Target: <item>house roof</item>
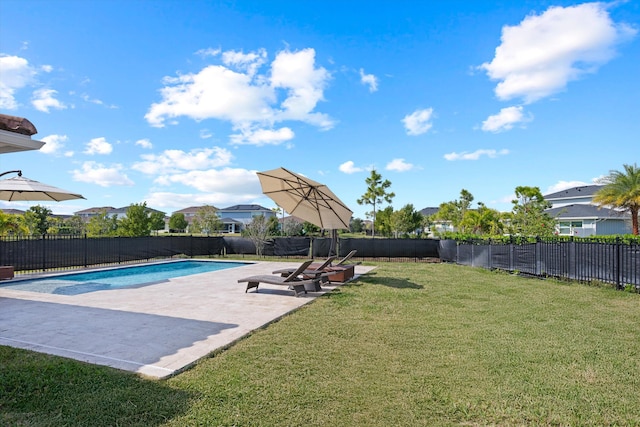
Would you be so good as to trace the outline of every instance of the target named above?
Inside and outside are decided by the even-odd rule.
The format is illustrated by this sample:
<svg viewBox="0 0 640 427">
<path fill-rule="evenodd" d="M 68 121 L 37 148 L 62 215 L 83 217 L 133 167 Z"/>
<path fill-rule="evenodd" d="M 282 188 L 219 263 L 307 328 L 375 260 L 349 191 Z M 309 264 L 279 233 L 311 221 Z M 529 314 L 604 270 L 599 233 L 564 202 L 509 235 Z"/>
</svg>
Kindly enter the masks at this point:
<svg viewBox="0 0 640 427">
<path fill-rule="evenodd" d="M 75 215 L 88 214 L 95 214 L 99 213 L 104 210 L 108 211 L 108 212 L 113 210 L 116 208 L 109 206 L 105 206 L 107 207 L 94 207 L 74 212 Z"/>
<path fill-rule="evenodd" d="M 576 219 L 580 218 L 584 219 L 588 218 L 593 219 L 628 219 L 630 214 L 606 208 L 600 208 L 594 205 L 584 204 L 573 204 L 565 206 L 546 210 L 545 212 L 557 219 Z"/>
<path fill-rule="evenodd" d="M 185 214 L 190 213 L 188 214 L 194 213 L 194 214 L 198 212 L 201 209 L 207 206 L 213 207 L 213 208 L 217 210 L 219 209 L 214 206 L 208 205 L 204 205 L 200 206 L 194 206 L 175 211 L 172 213 L 181 213 Z"/>
<path fill-rule="evenodd" d="M 25 211 L 23 210 L 8 208 L 2 208 L 4 209 L 0 209 L 0 210 L 6 214 L 15 214 L 20 215 L 25 213 Z"/>
<path fill-rule="evenodd" d="M 426 207 L 418 212 L 424 216 L 430 216 L 435 214 L 439 211 L 439 207 Z"/>
<path fill-rule="evenodd" d="M 236 220 L 232 218 L 224 217 L 225 218 L 220 218 L 220 221 L 224 224 L 243 224 L 243 222 Z"/>
<path fill-rule="evenodd" d="M 588 185 L 586 186 L 580 186 L 567 189 L 563 190 L 542 196 L 547 200 L 588 197 L 592 196 L 599 190 L 604 186 L 600 185 Z"/>
<path fill-rule="evenodd" d="M 271 212 L 271 209 L 266 208 L 262 206 L 255 204 L 239 204 L 241 205 L 236 205 L 221 209 L 218 210 L 223 211 L 267 211 Z"/>
<path fill-rule="evenodd" d="M 108 214 L 112 215 L 113 214 L 122 214 L 126 213 L 130 206 L 123 207 L 119 208 L 116 208 L 109 206 L 105 207 L 95 207 L 89 208 L 79 211 L 74 212 L 75 215 L 90 214 L 97 214 L 105 210 L 106 210 Z M 147 212 L 159 212 L 165 215 L 165 212 L 159 211 L 149 207 L 145 207 Z"/>
<path fill-rule="evenodd" d="M 126 214 L 126 213 L 131 206 L 132 205 L 110 210 L 109 213 L 112 214 L 117 213 L 121 213 Z M 145 210 L 147 212 L 158 212 L 164 214 L 166 213 L 149 207 L 146 207 Z"/>
</svg>

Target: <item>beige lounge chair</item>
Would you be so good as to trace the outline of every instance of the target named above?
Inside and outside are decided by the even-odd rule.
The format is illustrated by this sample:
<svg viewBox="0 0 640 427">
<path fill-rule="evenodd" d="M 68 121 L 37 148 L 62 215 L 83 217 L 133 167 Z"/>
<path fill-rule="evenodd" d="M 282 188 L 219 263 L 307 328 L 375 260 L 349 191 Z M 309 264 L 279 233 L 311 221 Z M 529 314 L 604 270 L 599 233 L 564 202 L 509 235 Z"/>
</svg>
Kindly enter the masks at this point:
<svg viewBox="0 0 640 427">
<path fill-rule="evenodd" d="M 357 252 L 357 250 L 352 250 L 342 259 L 334 265 L 331 265 L 331 267 L 341 266 L 346 265 L 357 265 L 361 263 L 361 262 L 346 264 L 346 262 L 352 258 Z"/>
<path fill-rule="evenodd" d="M 313 288 L 314 291 L 322 291 L 320 283 L 327 283 L 329 282 L 325 268 L 331 264 L 331 262 L 337 257 L 333 256 L 327 259 L 326 261 L 321 264 L 316 264 L 310 263 L 305 270 L 303 270 L 300 274 L 301 279 L 306 280 L 314 280 L 319 279 Z M 272 271 L 273 274 L 279 274 L 283 277 L 287 277 L 293 273 L 295 269 L 289 268 Z"/>
<path fill-rule="evenodd" d="M 240 283 L 247 282 L 245 293 L 251 288 L 256 288 L 257 293 L 260 282 L 269 284 L 286 286 L 293 290 L 296 297 L 302 293 L 306 293 L 308 287 L 315 291 L 321 290 L 320 285 L 320 281 L 323 279 L 321 275 L 309 279 L 299 278 L 312 262 L 312 260 L 308 260 L 300 265 L 298 268 L 286 275 L 257 275 L 237 280 Z"/>
</svg>

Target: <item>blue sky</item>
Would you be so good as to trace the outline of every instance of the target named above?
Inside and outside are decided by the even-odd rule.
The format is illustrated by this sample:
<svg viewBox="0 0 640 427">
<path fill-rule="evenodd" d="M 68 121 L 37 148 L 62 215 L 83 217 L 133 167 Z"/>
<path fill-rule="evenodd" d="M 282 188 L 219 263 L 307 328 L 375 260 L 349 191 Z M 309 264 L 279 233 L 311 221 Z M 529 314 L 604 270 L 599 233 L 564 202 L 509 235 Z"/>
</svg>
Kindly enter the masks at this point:
<svg viewBox="0 0 640 427">
<path fill-rule="evenodd" d="M 276 207 L 261 191 L 255 172 L 282 166 L 326 184 L 362 219 L 370 208 L 355 202 L 366 190 L 365 180 L 373 167 L 392 183 L 394 209 L 411 202 L 417 210 L 456 199 L 463 188 L 490 207 L 510 211 L 515 186 L 537 186 L 545 193 L 589 183 L 626 163 L 640 163 L 640 0 L 590 3 L 559 1 L 379 1 L 72 1 L 3 0 L 0 4 L 0 112 L 29 119 L 39 130 L 33 138 L 47 142 L 40 151 L 6 154 L 0 157 L 1 170 L 21 169 L 26 177 L 83 194 L 87 199 L 47 205 L 55 213 L 68 213 L 96 206 L 122 207 L 141 202 L 168 213 L 187 207 L 208 204 L 221 208 L 244 202 Z M 23 209 L 37 203 L 0 202 L 0 207 Z"/>
</svg>

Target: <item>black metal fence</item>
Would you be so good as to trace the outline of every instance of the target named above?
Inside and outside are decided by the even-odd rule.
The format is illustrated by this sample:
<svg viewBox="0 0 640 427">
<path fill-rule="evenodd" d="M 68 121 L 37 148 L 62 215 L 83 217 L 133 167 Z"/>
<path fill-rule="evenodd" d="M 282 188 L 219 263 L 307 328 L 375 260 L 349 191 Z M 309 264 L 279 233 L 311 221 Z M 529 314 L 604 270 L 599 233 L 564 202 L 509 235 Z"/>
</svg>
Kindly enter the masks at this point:
<svg viewBox="0 0 640 427">
<path fill-rule="evenodd" d="M 640 288 L 640 244 L 625 242 L 540 239 L 533 243 L 469 242 L 457 242 L 453 240 L 421 239 L 369 239 L 347 238 L 338 240 L 338 256 L 342 257 L 353 250 L 357 250 L 356 260 L 423 261 L 439 260 L 477 267 L 503 270 L 541 277 L 555 277 L 589 282 L 597 281 L 615 284 L 619 289 L 629 285 Z M 78 267 L 106 265 L 180 256 L 192 257 L 197 256 L 254 255 L 257 251 L 250 239 L 240 237 L 156 236 L 129 238 L 122 237 L 104 238 L 44 236 L 23 239 L 0 238 L 0 265 L 11 265 L 17 271 L 42 271 Z M 324 258 L 328 256 L 331 245 L 331 238 L 285 237 L 269 240 L 263 251 L 264 256 Z"/>
<path fill-rule="evenodd" d="M 64 236 L 46 236 L 16 239 L 4 238 L 0 240 L 0 265 L 12 265 L 15 271 L 52 270 L 72 267 L 95 266 L 146 260 L 158 258 L 168 258 L 179 255 L 189 256 L 217 255 L 223 253 L 224 243 L 222 237 L 197 237 L 187 236 L 143 237 L 127 238 L 123 237 L 107 238 L 95 238 Z"/>
<path fill-rule="evenodd" d="M 42 271 L 68 268 L 106 265 L 180 256 L 192 257 L 197 256 L 254 255 L 257 251 L 250 239 L 239 237 L 156 236 L 129 238 L 125 237 L 111 237 L 97 238 L 66 236 L 46 236 L 23 238 L 0 238 L 0 265 L 13 265 L 15 272 L 28 271 Z M 438 257 L 438 241 L 414 239 L 409 240 L 387 239 L 338 239 L 338 256 L 344 256 L 352 250 L 358 250 L 356 259 L 413 260 L 433 259 Z M 264 256 L 324 258 L 328 256 L 331 246 L 331 238 L 292 237 L 290 238 L 275 238 L 268 241 L 263 250 Z"/>
<path fill-rule="evenodd" d="M 640 245 L 636 243 L 625 243 L 620 240 L 614 241 L 586 241 L 578 240 L 570 241 L 554 239 L 538 239 L 535 243 L 470 242 L 458 242 L 451 240 L 440 241 L 440 255 L 442 260 L 470 266 L 502 270 L 541 277 L 552 277 L 589 282 L 602 282 L 614 284 L 619 290 L 628 285 L 640 290 Z"/>
</svg>

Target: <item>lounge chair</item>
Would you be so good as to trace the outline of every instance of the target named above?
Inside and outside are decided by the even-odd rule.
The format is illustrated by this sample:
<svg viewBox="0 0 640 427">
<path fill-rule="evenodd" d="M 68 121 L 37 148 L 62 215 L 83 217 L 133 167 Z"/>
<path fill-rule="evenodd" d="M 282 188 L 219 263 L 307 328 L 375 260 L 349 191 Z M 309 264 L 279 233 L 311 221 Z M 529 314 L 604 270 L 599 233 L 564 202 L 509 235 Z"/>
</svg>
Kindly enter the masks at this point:
<svg viewBox="0 0 640 427">
<path fill-rule="evenodd" d="M 296 269 L 291 272 L 287 275 L 257 275 L 237 280 L 240 283 L 247 282 L 245 293 L 251 288 L 256 288 L 257 293 L 260 282 L 269 284 L 286 286 L 293 290 L 296 297 L 303 293 L 307 293 L 307 287 L 311 287 L 314 291 L 321 290 L 320 285 L 323 276 L 319 275 L 313 278 L 307 279 L 300 279 L 300 277 L 313 261 L 310 260 L 303 263 Z"/>
<path fill-rule="evenodd" d="M 342 259 L 337 264 L 331 264 L 336 257 L 332 256 L 322 263 L 313 263 L 303 272 L 303 276 L 305 279 L 309 279 L 321 276 L 321 283 L 334 282 L 344 283 L 354 277 L 355 273 L 355 266 L 361 263 L 359 262 L 346 264 L 357 252 L 357 250 L 352 250 Z M 289 275 L 294 269 L 282 269 L 272 272 L 275 274 Z"/>
<path fill-rule="evenodd" d="M 332 267 L 348 265 L 359 265 L 361 262 L 346 264 L 346 262 L 352 258 L 357 252 L 357 250 L 352 250 L 341 260 L 334 265 L 332 265 Z"/>
<path fill-rule="evenodd" d="M 325 269 L 337 257 L 332 256 L 321 264 L 310 263 L 300 274 L 301 279 L 306 280 L 314 280 L 318 279 L 313 289 L 315 291 L 322 291 L 320 283 L 329 283 L 328 275 Z M 295 269 L 289 268 L 272 271 L 273 274 L 279 274 L 283 277 L 287 277 L 293 273 Z"/>
</svg>

